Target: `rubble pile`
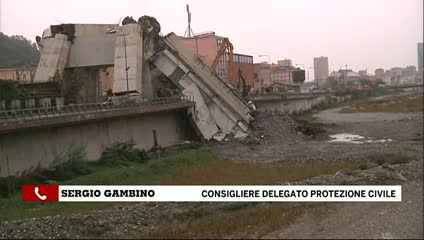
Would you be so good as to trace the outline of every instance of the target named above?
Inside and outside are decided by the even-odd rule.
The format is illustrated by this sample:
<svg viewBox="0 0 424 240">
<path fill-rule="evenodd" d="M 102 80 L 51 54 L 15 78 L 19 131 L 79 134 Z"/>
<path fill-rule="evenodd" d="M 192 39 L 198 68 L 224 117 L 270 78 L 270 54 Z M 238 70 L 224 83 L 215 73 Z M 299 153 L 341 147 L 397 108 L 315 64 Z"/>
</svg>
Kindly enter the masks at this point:
<svg viewBox="0 0 424 240">
<path fill-rule="evenodd" d="M 266 111 L 256 112 L 254 117 L 255 117 L 256 130 L 254 128 L 253 133 L 261 139 L 266 141 L 279 142 L 289 142 L 292 140 L 301 138 L 295 129 L 300 125 L 288 114 L 282 112 Z"/>
</svg>

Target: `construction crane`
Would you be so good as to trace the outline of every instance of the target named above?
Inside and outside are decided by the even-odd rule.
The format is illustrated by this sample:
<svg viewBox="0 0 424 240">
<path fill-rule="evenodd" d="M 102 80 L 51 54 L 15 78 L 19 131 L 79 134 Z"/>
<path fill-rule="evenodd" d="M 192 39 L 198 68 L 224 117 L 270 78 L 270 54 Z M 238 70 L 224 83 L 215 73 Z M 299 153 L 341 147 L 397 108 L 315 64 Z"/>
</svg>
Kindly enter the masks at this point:
<svg viewBox="0 0 424 240">
<path fill-rule="evenodd" d="M 231 83 L 235 82 L 234 69 L 235 69 L 234 62 L 233 46 L 231 42 L 230 42 L 228 38 L 223 38 L 219 49 L 217 55 L 214 60 L 212 64 L 212 68 L 215 70 L 220 60 L 225 53 L 228 52 L 229 59 L 228 60 L 228 65 L 227 72 L 228 76 L 227 77 L 229 82 Z"/>
</svg>

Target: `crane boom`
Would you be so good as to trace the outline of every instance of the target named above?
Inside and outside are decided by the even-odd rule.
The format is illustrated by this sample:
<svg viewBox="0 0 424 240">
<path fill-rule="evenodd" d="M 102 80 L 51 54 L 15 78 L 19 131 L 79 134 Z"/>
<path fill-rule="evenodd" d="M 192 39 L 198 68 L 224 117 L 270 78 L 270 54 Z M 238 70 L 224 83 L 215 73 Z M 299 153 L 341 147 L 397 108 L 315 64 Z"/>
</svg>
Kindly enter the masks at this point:
<svg viewBox="0 0 424 240">
<path fill-rule="evenodd" d="M 228 69 L 227 68 L 228 76 L 228 81 L 233 82 L 234 82 L 235 79 L 234 74 L 234 63 L 233 50 L 233 46 L 231 42 L 230 42 L 228 38 L 224 38 L 221 44 L 216 57 L 215 58 L 212 64 L 212 68 L 215 69 L 216 69 L 217 65 L 218 65 L 219 61 L 223 55 L 224 55 L 226 50 L 228 49 L 229 56 Z"/>
</svg>

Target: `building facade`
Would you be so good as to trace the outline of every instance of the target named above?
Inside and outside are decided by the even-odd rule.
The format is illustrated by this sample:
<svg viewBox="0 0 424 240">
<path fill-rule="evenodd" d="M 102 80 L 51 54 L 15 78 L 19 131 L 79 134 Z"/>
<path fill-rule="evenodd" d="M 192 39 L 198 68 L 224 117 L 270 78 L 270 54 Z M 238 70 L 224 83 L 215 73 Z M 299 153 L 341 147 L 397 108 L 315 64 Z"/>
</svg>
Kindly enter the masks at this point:
<svg viewBox="0 0 424 240">
<path fill-rule="evenodd" d="M 288 59 L 283 59 L 285 60 L 278 60 L 277 63 L 279 66 L 290 67 L 292 66 L 292 60 Z"/>
<path fill-rule="evenodd" d="M 239 81 L 231 83 L 231 84 L 237 88 L 241 88 L 240 84 L 239 73 L 241 74 L 245 81 L 246 86 L 248 89 L 252 89 L 254 84 L 254 78 L 253 80 L 254 75 L 253 56 L 240 54 L 234 54 L 234 76 L 236 76 L 236 79 L 239 79 Z"/>
<path fill-rule="evenodd" d="M 254 83 L 253 87 L 255 93 L 264 92 L 267 87 L 268 89 L 271 85 L 271 67 L 268 63 L 264 62 L 262 63 L 255 63 L 254 66 Z"/>
<path fill-rule="evenodd" d="M 214 33 L 216 32 L 207 32 L 205 33 L 197 34 L 193 37 L 187 38 L 181 37 L 185 44 L 196 53 L 203 62 L 210 66 L 211 66 L 217 55 L 218 51 L 221 46 L 224 37 L 219 36 Z M 235 76 L 235 80 L 229 82 L 233 87 L 237 88 L 241 87 L 240 82 L 239 74 L 239 70 L 243 77 L 247 86 L 253 89 L 254 81 L 254 75 L 253 56 L 249 55 L 234 53 L 233 55 L 234 67 L 234 71 L 233 76 Z M 229 55 L 227 51 L 220 59 L 216 68 L 216 72 L 222 80 L 228 81 L 228 73 Z"/>
<path fill-rule="evenodd" d="M 381 68 L 379 68 L 375 70 L 375 78 L 378 79 L 382 80 L 384 78 L 385 70 Z"/>
<path fill-rule="evenodd" d="M 272 83 L 276 82 L 285 83 L 292 83 L 293 75 L 291 67 L 286 66 L 274 65 L 272 66 L 271 75 L 271 79 Z"/>
<path fill-rule="evenodd" d="M 329 75 L 329 68 L 328 57 L 321 57 L 314 58 L 314 70 L 315 80 L 317 83 L 318 87 L 322 87 L 326 85 Z"/>
<path fill-rule="evenodd" d="M 11 80 L 25 83 L 29 83 L 33 81 L 34 80 L 35 72 L 36 68 L 32 66 L 23 66 L 25 67 L 9 68 L 0 69 L 0 80 Z"/>
</svg>

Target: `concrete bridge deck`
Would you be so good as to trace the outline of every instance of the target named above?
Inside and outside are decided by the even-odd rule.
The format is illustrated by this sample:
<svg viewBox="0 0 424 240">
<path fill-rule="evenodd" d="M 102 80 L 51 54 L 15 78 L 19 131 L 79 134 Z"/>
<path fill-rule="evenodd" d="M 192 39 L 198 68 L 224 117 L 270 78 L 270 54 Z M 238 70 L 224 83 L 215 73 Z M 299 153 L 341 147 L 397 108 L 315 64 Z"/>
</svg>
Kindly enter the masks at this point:
<svg viewBox="0 0 424 240">
<path fill-rule="evenodd" d="M 323 96 L 333 95 L 335 93 L 331 92 L 317 92 L 315 93 L 271 93 L 263 94 L 253 95 L 248 98 L 249 100 L 254 102 L 273 101 L 289 100 L 306 99 L 311 99 Z"/>
<path fill-rule="evenodd" d="M 60 107 L 50 107 L 31 109 L 22 109 L 16 110 L 0 111 L 0 134 L 22 130 L 26 129 L 69 125 L 100 121 L 108 119 L 129 117 L 151 113 L 184 109 L 194 106 L 194 102 L 187 97 L 180 98 L 160 98 L 154 99 L 148 102 L 133 101 L 117 103 L 103 104 L 85 104 Z"/>
</svg>

